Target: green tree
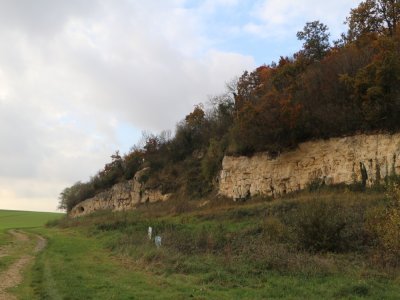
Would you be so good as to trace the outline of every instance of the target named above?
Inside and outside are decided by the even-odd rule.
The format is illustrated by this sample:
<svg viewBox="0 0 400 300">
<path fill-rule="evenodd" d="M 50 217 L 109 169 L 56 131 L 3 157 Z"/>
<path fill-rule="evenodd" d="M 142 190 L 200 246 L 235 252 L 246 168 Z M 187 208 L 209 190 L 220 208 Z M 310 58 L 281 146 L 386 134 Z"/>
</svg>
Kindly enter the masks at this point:
<svg viewBox="0 0 400 300">
<path fill-rule="evenodd" d="M 302 41 L 304 41 L 303 46 L 303 50 L 300 51 L 306 57 L 312 60 L 321 60 L 327 53 L 330 48 L 329 38 L 328 27 L 322 23 L 318 21 L 314 21 L 312 22 L 307 22 L 302 31 L 297 32 L 297 38 Z"/>
<path fill-rule="evenodd" d="M 58 208 L 63 210 L 67 210 L 67 212 L 71 211 L 74 206 L 83 201 L 89 198 L 94 196 L 95 192 L 93 185 L 89 182 L 85 183 L 78 182 L 73 185 L 64 189 L 59 196 L 59 204 Z"/>
</svg>

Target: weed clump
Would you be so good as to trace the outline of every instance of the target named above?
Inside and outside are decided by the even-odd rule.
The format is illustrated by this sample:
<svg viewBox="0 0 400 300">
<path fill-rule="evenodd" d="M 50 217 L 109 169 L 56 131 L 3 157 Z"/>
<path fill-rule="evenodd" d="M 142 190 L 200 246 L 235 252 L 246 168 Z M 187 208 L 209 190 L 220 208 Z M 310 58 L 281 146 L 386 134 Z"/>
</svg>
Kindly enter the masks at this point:
<svg viewBox="0 0 400 300">
<path fill-rule="evenodd" d="M 354 250 L 358 245 L 363 243 L 362 238 L 366 234 L 363 232 L 362 219 L 362 211 L 355 209 L 351 209 L 350 205 L 336 199 L 325 200 L 317 199 L 312 199 L 298 208 L 297 212 L 293 213 L 293 227 L 295 234 L 295 241 L 299 248 L 312 252 L 344 252 Z"/>
<path fill-rule="evenodd" d="M 366 224 L 366 227 L 374 242 L 372 254 L 372 261 L 382 266 L 389 267 L 396 267 L 400 266 L 400 187 L 396 184 L 391 186 L 387 196 L 389 201 L 386 205 L 372 208 L 368 212 L 368 216 Z"/>
</svg>

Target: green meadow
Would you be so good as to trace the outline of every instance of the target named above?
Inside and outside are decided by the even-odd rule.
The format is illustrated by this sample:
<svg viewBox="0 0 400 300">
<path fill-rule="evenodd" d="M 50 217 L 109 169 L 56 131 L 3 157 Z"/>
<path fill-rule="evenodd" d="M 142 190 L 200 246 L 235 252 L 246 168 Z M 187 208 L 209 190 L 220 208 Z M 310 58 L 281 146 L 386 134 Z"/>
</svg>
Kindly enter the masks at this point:
<svg viewBox="0 0 400 300">
<path fill-rule="evenodd" d="M 15 252 L 12 256 L 0 258 L 0 270 L 6 270 L 19 256 L 31 253 L 38 234 L 47 239 L 47 247 L 35 256 L 35 261 L 23 272 L 24 282 L 8 290 L 20 299 L 223 299 L 398 299 L 400 294 L 400 269 L 396 255 L 385 249 L 376 230 L 393 219 L 397 222 L 397 206 L 381 191 L 358 192 L 339 188 L 294 194 L 277 200 L 257 199 L 246 202 L 236 202 L 213 199 L 201 207 L 194 200 L 176 212 L 177 203 L 173 201 L 140 206 L 134 211 L 113 213 L 101 212 L 75 219 L 63 218 L 61 214 L 1 211 L 0 220 L 10 220 L 2 223 L 2 229 L 17 227 L 30 236 L 26 249 L 15 244 Z M 149 226 L 153 226 L 153 234 L 162 236 L 162 247 L 156 248 L 153 239 L 149 240 L 147 232 Z M 12 236 L 3 232 L 0 236 L 3 243 L 11 240 Z"/>
<path fill-rule="evenodd" d="M 384 250 L 365 228 L 379 221 L 374 217 L 381 211 L 386 211 L 388 200 L 382 192 L 354 192 L 347 190 L 328 190 L 312 193 L 301 193 L 273 201 L 262 199 L 241 203 L 219 200 L 200 207 L 194 201 L 178 212 L 174 211 L 177 203 L 169 202 L 141 206 L 136 211 L 115 213 L 101 212 L 85 217 L 74 219 L 62 218 L 49 226 L 28 230 L 46 238 L 48 242 L 46 249 L 40 253 L 30 271 L 26 275 L 24 283 L 13 291 L 22 299 L 291 299 L 399 299 L 400 285 L 399 267 L 391 261 L 391 252 L 384 256 Z M 149 226 L 153 226 L 153 233 L 162 236 L 162 246 L 158 249 L 146 234 Z"/>
<path fill-rule="evenodd" d="M 0 210 L 0 231 L 7 229 L 17 229 L 39 227 L 43 227 L 47 222 L 59 219 L 65 215 L 60 213 L 42 212 L 21 211 L 7 210 Z"/>
</svg>

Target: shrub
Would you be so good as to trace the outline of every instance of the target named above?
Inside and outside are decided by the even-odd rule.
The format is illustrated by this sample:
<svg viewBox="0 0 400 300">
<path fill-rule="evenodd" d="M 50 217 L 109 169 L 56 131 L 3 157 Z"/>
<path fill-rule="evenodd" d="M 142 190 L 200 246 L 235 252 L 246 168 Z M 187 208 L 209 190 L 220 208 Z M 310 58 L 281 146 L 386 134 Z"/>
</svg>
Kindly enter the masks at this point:
<svg viewBox="0 0 400 300">
<path fill-rule="evenodd" d="M 184 197 L 178 197 L 175 201 L 174 203 L 173 210 L 175 214 L 179 215 L 189 211 L 191 207 L 190 206 L 188 199 L 182 198 Z"/>
<path fill-rule="evenodd" d="M 50 220 L 46 222 L 45 226 L 49 228 L 56 227 L 60 225 L 61 221 L 61 219 L 53 219 L 55 220 Z"/>
<path fill-rule="evenodd" d="M 211 138 L 207 152 L 201 163 L 201 171 L 203 176 L 207 181 L 212 182 L 215 177 L 222 167 L 221 165 L 224 154 L 225 147 L 224 143 Z"/>
<path fill-rule="evenodd" d="M 320 189 L 325 186 L 325 181 L 323 179 L 319 178 L 315 178 L 315 179 L 308 183 L 307 186 L 307 190 L 310 192 L 318 191 Z"/>
<path fill-rule="evenodd" d="M 208 194 L 212 190 L 212 186 L 209 182 L 205 180 L 201 171 L 201 164 L 200 160 L 193 158 L 186 160 L 184 166 L 184 171 L 183 175 L 185 176 L 184 183 L 185 195 L 192 199 L 197 199 L 202 197 Z"/>
<path fill-rule="evenodd" d="M 369 210 L 368 217 L 366 223 L 366 227 L 368 231 L 373 239 L 375 246 L 373 254 L 373 261 L 384 266 L 391 266 L 393 267 L 400 266 L 400 188 L 396 184 L 394 187 L 390 188 L 388 197 L 390 197 L 389 202 L 386 207 L 378 207 Z"/>
<path fill-rule="evenodd" d="M 275 242 L 279 242 L 283 241 L 288 234 L 288 230 L 287 228 L 278 218 L 274 217 L 267 217 L 263 222 L 262 227 L 263 231 L 263 235 L 267 238 L 267 240 Z"/>
<path fill-rule="evenodd" d="M 362 226 L 363 212 L 335 199 L 326 200 L 314 199 L 305 203 L 298 208 L 297 212 L 293 214 L 293 228 L 296 242 L 300 248 L 312 252 L 345 252 L 358 247 L 363 243 L 364 234 Z"/>
<path fill-rule="evenodd" d="M 123 156 L 123 163 L 124 177 L 127 181 L 128 180 L 132 179 L 137 171 L 142 167 L 143 159 L 143 152 L 137 149 L 134 149 L 129 153 Z"/>
</svg>

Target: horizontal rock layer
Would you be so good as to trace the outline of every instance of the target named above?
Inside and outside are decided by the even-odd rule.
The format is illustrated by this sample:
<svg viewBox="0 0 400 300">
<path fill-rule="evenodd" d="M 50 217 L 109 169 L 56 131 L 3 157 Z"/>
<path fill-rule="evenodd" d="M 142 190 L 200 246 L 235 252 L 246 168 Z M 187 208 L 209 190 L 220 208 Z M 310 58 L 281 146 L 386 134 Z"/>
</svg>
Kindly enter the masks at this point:
<svg viewBox="0 0 400 300">
<path fill-rule="evenodd" d="M 318 182 L 328 184 L 350 184 L 359 182 L 369 186 L 382 180 L 389 175 L 400 174 L 400 134 L 378 134 L 374 135 L 361 135 L 302 143 L 295 150 L 284 153 L 273 159 L 266 154 L 257 154 L 252 157 L 238 157 L 226 156 L 223 160 L 219 181 L 219 194 L 236 199 L 241 199 L 257 195 L 264 195 L 275 196 L 303 189 L 313 182 Z"/>
</svg>

